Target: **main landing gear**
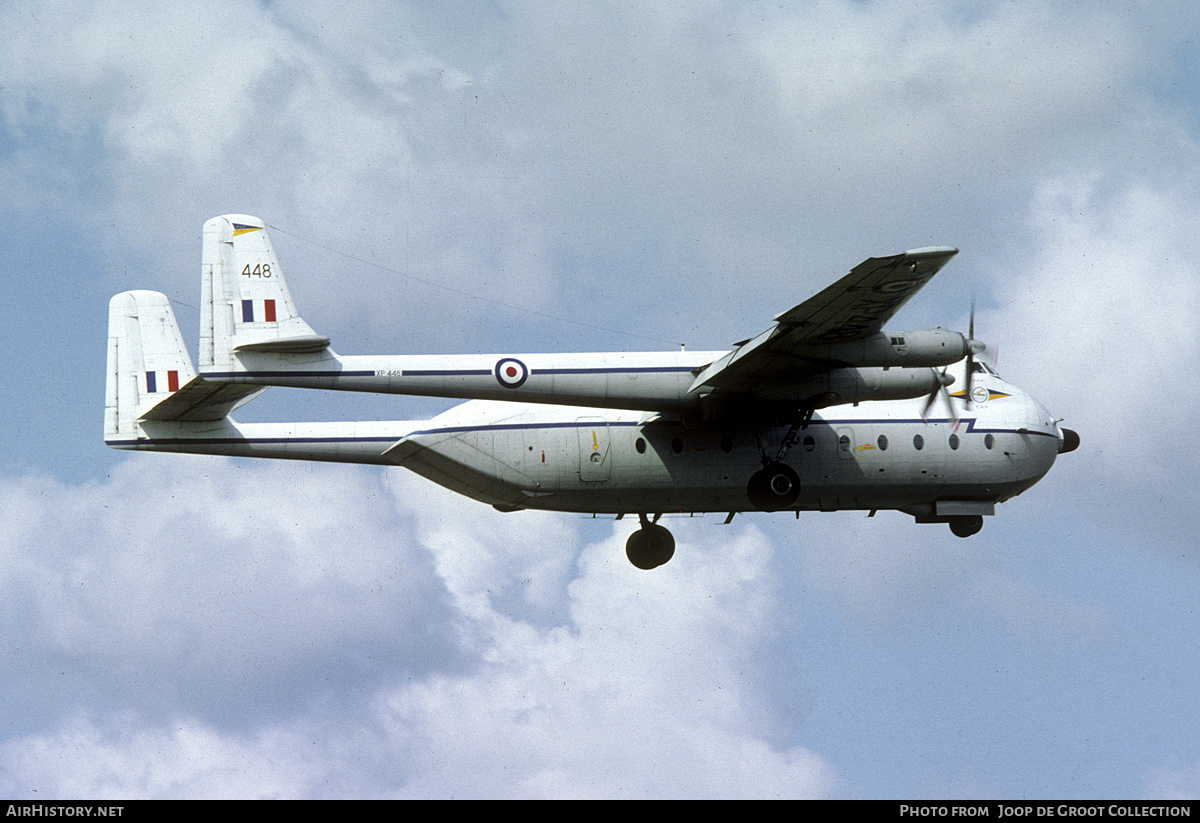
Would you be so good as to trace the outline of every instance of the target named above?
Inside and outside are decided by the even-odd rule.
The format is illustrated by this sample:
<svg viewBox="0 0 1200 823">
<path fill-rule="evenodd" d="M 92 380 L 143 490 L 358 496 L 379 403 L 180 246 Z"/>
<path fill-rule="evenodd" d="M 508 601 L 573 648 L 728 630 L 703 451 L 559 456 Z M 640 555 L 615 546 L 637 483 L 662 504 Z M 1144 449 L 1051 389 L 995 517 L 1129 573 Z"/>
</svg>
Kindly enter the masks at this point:
<svg viewBox="0 0 1200 823">
<path fill-rule="evenodd" d="M 800 491 L 800 483 L 796 472 L 784 463 L 772 461 L 751 476 L 748 484 L 747 491 L 750 501 L 756 508 L 766 511 L 778 511 L 790 507 L 798 498 Z"/>
<path fill-rule="evenodd" d="M 641 527 L 629 537 L 626 547 L 627 556 L 631 563 L 639 569 L 650 570 L 668 562 L 673 556 L 675 549 L 675 541 L 670 531 L 656 522 L 660 515 L 655 515 L 654 522 L 650 521 L 645 513 L 639 514 Z"/>
<path fill-rule="evenodd" d="M 812 407 L 806 407 L 800 410 L 800 416 L 789 428 L 773 459 L 769 456 L 759 434 L 759 449 L 764 467 L 750 477 L 747 487 L 747 494 L 752 505 L 763 511 L 777 511 L 789 508 L 796 502 L 800 493 L 800 481 L 795 471 L 783 462 L 788 452 L 799 439 L 799 433 L 808 426 L 814 413 Z"/>
</svg>

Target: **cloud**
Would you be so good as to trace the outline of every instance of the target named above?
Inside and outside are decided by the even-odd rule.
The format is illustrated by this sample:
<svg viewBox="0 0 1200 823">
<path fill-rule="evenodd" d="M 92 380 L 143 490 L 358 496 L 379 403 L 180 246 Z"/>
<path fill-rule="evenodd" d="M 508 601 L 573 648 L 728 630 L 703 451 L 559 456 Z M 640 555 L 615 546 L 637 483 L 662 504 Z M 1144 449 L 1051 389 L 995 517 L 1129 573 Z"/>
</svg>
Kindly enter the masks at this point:
<svg viewBox="0 0 1200 823">
<path fill-rule="evenodd" d="M 147 799 L 152 798 L 292 798 L 326 778 L 325 767 L 311 757 L 312 736 L 272 729 L 243 740 L 190 720 L 159 727 L 140 726 L 132 716 L 117 714 L 98 723 L 82 716 L 65 721 L 56 733 L 32 735 L 0 745 L 0 759 L 4 765 L 0 785 L 9 796 L 34 799 L 79 798 Z"/>
<path fill-rule="evenodd" d="M 29 287 L 5 315 L 36 388 L 15 382 L 10 459 L 39 471 L 0 479 L 5 739 L 0 744 L 4 793 L 223 796 L 901 794 L 921 786 L 980 785 L 1017 796 L 1031 771 L 1061 790 L 1060 754 L 1104 735 L 1130 740 L 1125 646 L 1146 636 L 1191 648 L 1188 621 L 1140 611 L 1170 599 L 1156 562 L 1189 553 L 1193 479 L 1185 439 L 1196 399 L 1185 378 L 1197 352 L 1195 231 L 1195 100 L 1187 62 L 1196 14 L 1180 3 L 1131 14 L 1118 5 L 832 3 L 782 9 L 756 4 L 627 5 L 598 11 L 517 2 L 463 7 L 252 5 L 215 0 L 200 14 L 141 3 L 80 7 L 6 3 L 0 70 L 0 206 L 23 253 L 9 267 Z M 1080 431 L 1084 445 L 968 542 L 893 514 L 739 518 L 729 527 L 681 521 L 676 559 L 652 575 L 638 575 L 621 556 L 630 527 L 557 515 L 502 515 L 395 472 L 140 455 L 117 463 L 70 414 L 102 390 L 71 365 L 103 350 L 103 298 L 122 288 L 156 288 L 194 305 L 199 225 L 230 210 L 266 218 L 301 309 L 348 353 L 643 348 L 678 339 L 704 349 L 749 336 L 867 255 L 943 242 L 964 252 L 902 315 L 909 327 L 966 324 L 966 283 L 979 286 L 979 335 L 1001 349 L 1000 370 Z M 992 729 L 1045 728 L 1041 757 L 962 723 L 959 748 L 940 738 L 918 693 L 871 701 L 878 685 L 930 683 L 943 672 L 963 689 L 938 689 L 945 718 L 987 717 L 996 694 L 1043 694 L 1047 711 L 1014 702 Z M 394 405 L 275 391 L 246 411 L 282 419 L 363 403 L 370 417 L 394 416 Z M 1089 784 L 1104 788 L 1160 759 L 1121 748 Z M 999 647 L 1016 662 L 1052 647 L 1054 663 L 993 667 L 981 658 Z M 1107 662 L 1082 674 L 1058 664 L 1076 649 Z M 1145 780 L 1187 786 L 1188 768 L 1171 766 Z M 580 321 L 555 324 L 465 293 Z M 1187 723 L 1165 732 L 1187 764 Z M 1167 692 L 1155 665 L 1151 658 L 1136 680 Z M 964 750 L 985 765 L 954 783 Z M 947 653 L 947 620 L 968 622 Z"/>
<path fill-rule="evenodd" d="M 9 79 L 5 118 L 11 136 L 75 150 L 52 157 L 63 181 L 81 178 L 74 158 L 87 157 L 80 183 L 22 185 L 78 198 L 89 180 L 105 181 L 76 219 L 89 226 L 121 264 L 147 257 L 160 285 L 192 301 L 198 226 L 210 215 L 239 210 L 386 268 L 364 266 L 301 244 L 282 260 L 309 311 L 370 340 L 406 343 L 410 327 L 433 349 L 456 345 L 458 337 L 427 321 L 431 310 L 452 312 L 457 330 L 529 324 L 497 304 L 451 296 L 426 284 L 468 285 L 477 295 L 611 328 L 640 327 L 654 337 L 708 347 L 739 339 L 867 254 L 920 245 L 932 231 L 958 238 L 962 216 L 996 191 L 996 180 L 1026 181 L 1032 165 L 1111 136 L 1127 107 L 1113 104 L 1144 71 L 1145 51 L 1135 33 L 1091 12 L 1069 25 L 1048 23 L 1045 11 L 998 10 L 968 18 L 895 4 L 827 4 L 790 15 L 765 15 L 715 4 L 668 12 L 652 6 L 565 12 L 519 3 L 435 21 L 403 7 L 365 5 L 353 24 L 335 11 L 304 6 L 275 9 L 217 3 L 195 16 L 141 4 L 113 6 L 84 16 L 18 5 L 6 12 L 13 43 L 0 63 Z M 732 295 L 715 318 L 707 295 L 722 290 L 730 275 L 753 279 L 758 289 Z M 113 232 L 111 226 L 145 226 L 148 212 L 156 216 L 155 232 Z M 647 271 L 675 277 L 682 268 L 692 281 L 647 279 Z"/>
<path fill-rule="evenodd" d="M 413 735 L 421 776 L 405 793 L 436 793 L 438 788 L 457 784 L 474 796 L 599 796 L 608 797 L 703 796 L 829 796 L 839 789 L 833 770 L 818 754 L 785 742 L 790 735 L 779 725 L 787 710 L 770 699 L 780 687 L 768 653 L 780 604 L 762 592 L 767 545 L 750 530 L 724 545 L 720 557 L 705 547 L 681 541 L 680 551 L 693 553 L 700 568 L 686 560 L 680 574 L 633 582 L 621 551 L 622 538 L 609 539 L 585 553 L 580 576 L 571 584 L 571 624 L 536 633 L 529 625 L 497 624 L 480 676 L 436 678 L 383 696 L 381 711 L 396 737 Z M 696 580 L 706 581 L 703 593 L 691 588 Z"/>
<path fill-rule="evenodd" d="M 0 747 L 6 794 L 50 796 L 322 796 L 395 794 L 409 796 L 829 796 L 839 789 L 833 768 L 817 754 L 791 743 L 795 677 L 779 667 L 778 643 L 790 620 L 773 579 L 771 545 L 753 528 L 732 533 L 717 551 L 696 541 L 702 527 L 680 524 L 680 550 L 668 574 L 643 576 L 623 558 L 624 529 L 585 544 L 567 515 L 502 515 L 399 472 L 140 455 L 122 461 L 107 481 L 73 486 L 41 478 L 8 479 L 3 486 L 6 626 L 20 641 L 6 651 L 6 717 L 19 718 Z"/>
<path fill-rule="evenodd" d="M 1189 180 L 1168 183 L 1128 177 L 1114 170 L 1047 179 L 1031 204 L 1026 227 L 1005 259 L 989 265 L 998 309 L 981 311 L 977 324 L 980 336 L 999 345 L 1001 373 L 1039 398 L 1056 417 L 1081 434 L 1081 449 L 1060 458 L 1054 469 L 1054 482 L 1065 482 L 1072 496 L 1058 505 L 1082 506 L 1102 522 L 1118 515 L 1121 527 L 1111 535 L 1132 533 L 1131 523 L 1138 523 L 1134 542 L 1173 547 L 1188 542 L 1172 512 L 1186 505 L 1188 483 L 1178 482 L 1194 474 L 1187 452 L 1172 433 L 1188 431 L 1200 395 L 1186 376 L 1200 353 L 1200 333 L 1192 320 L 1200 311 L 1200 258 L 1195 254 L 1200 235 L 1186 216 L 1200 207 L 1200 194 Z"/>
<path fill-rule="evenodd" d="M 217 722 L 286 714 L 333 691 L 364 689 L 398 665 L 417 672 L 456 659 L 447 602 L 424 552 L 400 530 L 377 478 L 362 472 L 186 459 L 164 462 L 153 457 L 121 463 L 108 481 L 75 487 L 44 478 L 4 479 L 1 499 L 5 517 L 5 617 L 25 641 L 8 650 L 7 698 L 15 732 L 73 707 L 133 708 L 155 719 L 185 708 L 187 714 Z"/>
<path fill-rule="evenodd" d="M 1200 795 L 1200 764 L 1179 767 L 1175 762 L 1151 770 L 1144 777 L 1141 796 L 1147 799 L 1174 800 L 1193 800 Z"/>
</svg>

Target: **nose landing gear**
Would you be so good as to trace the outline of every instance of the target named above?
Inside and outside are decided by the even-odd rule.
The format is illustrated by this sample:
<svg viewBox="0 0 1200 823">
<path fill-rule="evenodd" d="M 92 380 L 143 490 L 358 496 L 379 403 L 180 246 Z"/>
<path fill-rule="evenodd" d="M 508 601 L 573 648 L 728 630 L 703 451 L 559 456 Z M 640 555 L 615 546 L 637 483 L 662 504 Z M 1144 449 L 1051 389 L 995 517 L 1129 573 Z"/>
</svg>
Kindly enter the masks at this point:
<svg viewBox="0 0 1200 823">
<path fill-rule="evenodd" d="M 660 515 L 655 515 L 654 522 L 650 521 L 645 513 L 639 514 L 641 527 L 629 537 L 626 547 L 626 554 L 631 563 L 639 569 L 650 570 L 668 562 L 673 556 L 675 549 L 675 541 L 670 531 L 656 522 Z"/>
<path fill-rule="evenodd" d="M 949 526 L 953 534 L 959 537 L 964 538 L 969 537 L 979 532 L 983 526 L 983 517 L 978 515 L 966 516 L 954 517 L 949 520 Z"/>
</svg>

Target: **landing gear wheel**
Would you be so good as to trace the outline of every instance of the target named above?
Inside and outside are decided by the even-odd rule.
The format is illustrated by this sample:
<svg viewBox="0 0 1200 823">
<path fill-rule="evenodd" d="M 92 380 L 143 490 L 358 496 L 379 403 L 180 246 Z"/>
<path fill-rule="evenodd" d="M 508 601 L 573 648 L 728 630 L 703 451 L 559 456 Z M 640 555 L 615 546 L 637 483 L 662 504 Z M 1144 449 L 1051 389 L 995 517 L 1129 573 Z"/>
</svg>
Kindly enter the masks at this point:
<svg viewBox="0 0 1200 823">
<path fill-rule="evenodd" d="M 640 569 L 649 570 L 668 562 L 673 556 L 675 549 L 675 541 L 669 530 L 663 526 L 647 523 L 629 537 L 626 548 L 627 557 L 633 565 Z"/>
<path fill-rule="evenodd" d="M 800 492 L 800 483 L 797 474 L 786 464 L 774 462 L 752 475 L 748 484 L 747 491 L 750 501 L 756 508 L 767 511 L 776 511 L 788 508 L 797 500 Z"/>
<path fill-rule="evenodd" d="M 952 533 L 961 538 L 969 537 L 977 533 L 982 529 L 983 523 L 983 517 L 978 515 L 951 518 L 949 525 Z"/>
</svg>

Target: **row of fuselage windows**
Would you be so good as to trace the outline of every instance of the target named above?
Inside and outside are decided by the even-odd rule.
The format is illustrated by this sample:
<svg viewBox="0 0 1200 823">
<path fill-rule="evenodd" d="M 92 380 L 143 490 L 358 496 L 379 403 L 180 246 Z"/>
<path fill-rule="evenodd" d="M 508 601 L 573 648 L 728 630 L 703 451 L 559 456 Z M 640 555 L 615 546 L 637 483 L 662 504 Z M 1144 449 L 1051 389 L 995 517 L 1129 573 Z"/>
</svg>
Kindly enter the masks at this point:
<svg viewBox="0 0 1200 823">
<path fill-rule="evenodd" d="M 838 446 L 841 451 L 848 451 L 852 446 L 851 441 L 848 435 L 843 434 L 839 437 Z M 925 438 L 920 434 L 915 434 L 912 441 L 914 449 L 918 451 L 923 450 L 926 444 Z M 888 436 L 880 434 L 876 441 L 877 448 L 881 451 L 886 451 L 890 444 Z M 948 439 L 948 444 L 951 450 L 958 450 L 962 442 L 958 434 L 951 434 Z M 995 437 L 989 433 L 984 436 L 984 446 L 991 451 L 995 445 Z M 804 448 L 808 451 L 815 450 L 815 442 L 810 435 L 804 439 Z"/>
<path fill-rule="evenodd" d="M 854 445 L 848 435 L 843 434 L 838 439 L 838 449 L 848 453 Z M 675 436 L 671 442 L 671 449 L 676 454 L 682 454 L 685 449 L 683 437 Z M 816 439 L 811 435 L 806 435 L 802 441 L 803 449 L 809 453 L 816 449 Z M 887 435 L 880 434 L 876 440 L 875 446 L 881 451 L 886 451 L 891 444 Z M 912 441 L 913 448 L 918 451 L 925 449 L 926 441 L 922 434 L 914 434 Z M 720 441 L 720 449 L 726 453 L 732 452 L 734 446 L 732 438 L 725 436 Z M 948 444 L 951 450 L 958 450 L 962 442 L 958 434 L 951 434 L 948 439 Z M 983 439 L 986 448 L 991 451 L 995 445 L 995 437 L 988 432 Z M 638 454 L 644 454 L 647 448 L 645 439 L 638 437 L 635 443 Z"/>
</svg>

